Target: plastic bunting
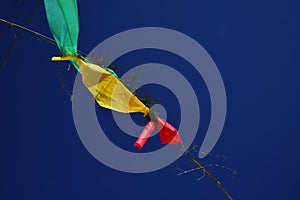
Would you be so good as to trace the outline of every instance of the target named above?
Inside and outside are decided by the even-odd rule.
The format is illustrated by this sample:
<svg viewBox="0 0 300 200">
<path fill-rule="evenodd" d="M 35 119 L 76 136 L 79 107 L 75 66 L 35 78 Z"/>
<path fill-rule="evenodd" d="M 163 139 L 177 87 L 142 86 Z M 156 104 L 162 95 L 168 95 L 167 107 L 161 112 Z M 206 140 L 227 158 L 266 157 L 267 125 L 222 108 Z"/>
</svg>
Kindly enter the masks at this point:
<svg viewBox="0 0 300 200">
<path fill-rule="evenodd" d="M 52 34 L 59 48 L 62 55 L 61 57 L 53 57 L 51 61 L 63 61 L 68 60 L 72 62 L 75 67 L 82 76 L 82 80 L 84 84 L 93 96 L 99 105 L 106 108 L 120 112 L 127 113 L 139 112 L 143 113 L 145 117 L 149 115 L 149 108 L 137 98 L 138 97 L 131 93 L 121 81 L 117 77 L 115 73 L 110 69 L 104 69 L 97 65 L 91 63 L 85 58 L 77 54 L 77 46 L 79 30 L 77 4 L 76 0 L 44 0 L 46 13 L 49 26 Z M 149 121 L 142 133 L 135 143 L 134 146 L 141 149 L 155 128 L 159 130 L 161 142 L 163 144 L 180 144 L 182 143 L 177 130 L 164 120 L 158 117 L 153 121 Z"/>
</svg>

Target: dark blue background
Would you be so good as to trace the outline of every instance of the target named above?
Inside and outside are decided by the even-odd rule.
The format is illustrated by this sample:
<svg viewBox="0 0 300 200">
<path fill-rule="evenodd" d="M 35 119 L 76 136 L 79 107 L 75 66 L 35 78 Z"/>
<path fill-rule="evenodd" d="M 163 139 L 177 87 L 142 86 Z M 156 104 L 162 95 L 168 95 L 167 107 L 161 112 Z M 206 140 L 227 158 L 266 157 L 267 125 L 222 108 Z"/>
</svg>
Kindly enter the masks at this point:
<svg viewBox="0 0 300 200">
<path fill-rule="evenodd" d="M 115 34 L 133 28 L 151 26 L 170 28 L 181 32 L 193 38 L 205 48 L 217 64 L 225 84 L 228 102 L 228 109 L 226 121 L 222 136 L 213 150 L 214 155 L 204 159 L 202 163 L 216 162 L 238 170 L 238 175 L 233 176 L 230 171 L 214 167 L 210 169 L 236 199 L 298 199 L 300 193 L 298 187 L 300 175 L 299 170 L 300 164 L 298 143 L 299 137 L 299 92 L 300 86 L 299 71 L 299 4 L 296 0 L 232 1 L 157 1 L 97 1 L 87 0 L 78 2 L 80 24 L 79 49 L 85 52 L 92 50 L 98 43 Z M 138 199 L 227 199 L 208 177 L 198 182 L 193 181 L 202 173 L 192 173 L 185 176 L 175 176 L 178 172 L 174 167 L 193 168 L 187 157 L 183 157 L 170 166 L 155 172 L 144 174 L 130 174 L 117 171 L 105 166 L 92 157 L 82 144 L 77 134 L 73 120 L 70 97 L 61 89 L 59 70 L 63 71 L 63 77 L 72 82 L 72 72 L 66 72 L 67 63 L 51 63 L 50 57 L 59 54 L 57 47 L 40 40 L 30 34 L 26 33 L 10 58 L 6 67 L 0 74 L 0 156 L 1 160 L 0 183 L 0 199 Z M 118 73 L 122 74 L 132 66 L 149 62 L 158 62 L 170 65 L 179 70 L 191 81 L 201 101 L 201 124 L 195 144 L 201 144 L 210 116 L 209 97 L 202 79 L 194 77 L 190 66 L 175 56 L 165 52 L 151 51 L 143 51 L 124 56 L 115 63 L 121 65 Z M 41 6 L 28 27 L 44 34 L 50 36 L 43 5 Z M 0 39 L 0 54 L 4 53 L 17 30 L 11 28 L 6 36 Z M 35 1 L 28 0 L 14 21 L 21 24 Z M 1 1 L 1 17 L 5 18 L 14 1 Z M 131 148 L 133 139 L 119 140 L 114 135 L 113 140 L 124 148 Z M 176 126 L 176 116 L 178 109 L 168 108 L 169 121 Z M 164 93 L 149 89 L 154 96 L 161 98 L 164 105 Z M 229 159 L 225 162 L 215 156 L 227 154 Z M 121 134 L 117 128 L 112 128 L 112 133 L 116 135 Z M 176 100 L 168 99 L 169 105 L 177 105 Z M 147 146 L 160 142 L 154 138 Z M 0 24 L 0 32 L 7 26 Z M 108 112 L 99 108 L 101 112 Z"/>
</svg>

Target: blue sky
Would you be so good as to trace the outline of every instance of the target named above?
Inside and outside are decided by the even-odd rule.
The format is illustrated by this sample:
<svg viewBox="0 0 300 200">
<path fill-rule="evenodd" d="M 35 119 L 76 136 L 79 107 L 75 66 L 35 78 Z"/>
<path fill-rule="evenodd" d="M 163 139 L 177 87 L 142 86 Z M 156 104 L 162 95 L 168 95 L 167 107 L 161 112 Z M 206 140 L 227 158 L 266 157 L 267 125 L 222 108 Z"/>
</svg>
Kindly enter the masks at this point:
<svg viewBox="0 0 300 200">
<path fill-rule="evenodd" d="M 153 26 L 167 28 L 179 31 L 191 37 L 204 47 L 216 63 L 222 76 L 226 90 L 228 106 L 226 121 L 222 134 L 210 157 L 203 159 L 204 164 L 216 162 L 237 170 L 238 174 L 233 177 L 232 172 L 215 167 L 209 168 L 222 183 L 235 199 L 296 199 L 299 194 L 297 187 L 299 180 L 299 110 L 300 91 L 299 72 L 299 3 L 293 0 L 235 1 L 191 1 L 187 2 L 175 1 L 97 1 L 88 0 L 78 2 L 80 27 L 78 49 L 88 53 L 100 42 L 113 35 L 132 28 Z M 50 61 L 51 56 L 60 55 L 57 47 L 38 39 L 31 34 L 25 33 L 0 76 L 0 100 L 1 104 L 0 121 L 1 192 L 0 199 L 127 199 L 132 198 L 155 199 L 186 199 L 190 198 L 213 199 L 226 199 L 222 193 L 207 177 L 199 182 L 193 181 L 202 173 L 191 173 L 186 176 L 176 176 L 178 167 L 188 169 L 193 167 L 187 157 L 183 157 L 169 166 L 158 171 L 144 174 L 130 174 L 114 170 L 97 161 L 83 146 L 77 134 L 72 115 L 72 104 L 69 96 L 61 89 L 60 70 L 63 77 L 71 82 L 67 87 L 72 88 L 72 73 L 66 71 L 67 63 L 54 63 Z M 193 144 L 201 144 L 209 122 L 210 112 L 209 96 L 202 79 L 194 77 L 190 68 L 184 61 L 165 52 L 149 50 L 134 52 L 120 58 L 114 63 L 121 66 L 117 72 L 121 75 L 134 66 L 149 62 L 159 62 L 181 70 L 184 75 L 190 80 L 201 102 L 201 119 L 199 132 Z M 148 91 L 154 96 L 162 99 L 162 104 L 166 105 L 170 120 L 176 127 L 178 111 L 177 103 L 168 92 L 160 93 L 154 87 Z M 37 11 L 28 27 L 50 37 L 43 4 Z M 110 140 L 126 149 L 132 147 L 132 139 L 123 134 L 113 125 Z M 21 24 L 35 1 L 27 0 L 14 22 Z M 17 30 L 10 30 L 0 41 L 0 51 L 2 56 Z M 0 17 L 4 19 L 14 1 L 4 0 L 2 4 Z M 148 142 L 148 147 L 160 141 L 156 138 Z M 228 160 L 219 159 L 216 155 L 227 155 Z M 110 117 L 110 113 L 98 107 L 98 112 L 105 113 Z M 0 31 L 6 28 L 1 24 Z"/>
</svg>

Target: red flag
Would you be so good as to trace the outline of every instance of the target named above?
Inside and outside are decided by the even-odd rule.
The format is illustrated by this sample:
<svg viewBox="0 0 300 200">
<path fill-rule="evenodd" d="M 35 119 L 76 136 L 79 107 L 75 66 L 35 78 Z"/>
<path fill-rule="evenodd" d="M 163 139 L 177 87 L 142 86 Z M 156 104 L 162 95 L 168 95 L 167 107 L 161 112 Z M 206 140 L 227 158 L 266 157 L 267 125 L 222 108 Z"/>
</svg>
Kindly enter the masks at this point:
<svg viewBox="0 0 300 200">
<path fill-rule="evenodd" d="M 163 119 L 158 117 L 157 116 L 157 120 L 156 127 L 159 131 L 161 143 L 164 144 L 181 144 L 182 142 L 180 138 L 179 134 L 176 128 L 175 128 Z"/>
<path fill-rule="evenodd" d="M 146 125 L 139 137 L 134 144 L 134 146 L 138 148 L 140 150 L 144 145 L 148 139 L 155 128 L 155 122 L 151 121 L 149 121 Z"/>
</svg>

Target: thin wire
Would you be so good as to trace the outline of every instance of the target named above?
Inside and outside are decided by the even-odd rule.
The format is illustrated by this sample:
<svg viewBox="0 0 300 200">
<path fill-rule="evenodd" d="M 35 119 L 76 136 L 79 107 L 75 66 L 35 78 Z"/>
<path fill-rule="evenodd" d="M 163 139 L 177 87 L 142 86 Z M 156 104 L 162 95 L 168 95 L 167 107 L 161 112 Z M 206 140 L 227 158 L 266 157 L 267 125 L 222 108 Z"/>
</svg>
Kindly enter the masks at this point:
<svg viewBox="0 0 300 200">
<path fill-rule="evenodd" d="M 189 155 L 190 160 L 204 172 L 221 190 L 228 198 L 228 199 L 233 200 L 233 198 L 231 196 L 218 180 L 208 171 L 207 170 L 193 155 L 189 150 L 187 150 L 187 154 Z"/>
<path fill-rule="evenodd" d="M 12 17 L 11 20 L 15 20 L 15 19 L 19 13 L 22 8 L 23 8 L 25 1 L 26 0 L 23 0 Z M 10 15 L 10 14 L 14 9 L 17 5 L 19 0 L 16 0 L 8 12 L 6 18 L 8 19 Z M 8 30 L 8 27 L 7 27 L 1 32 L 0 37 L 1 40 L 6 34 Z"/>
<path fill-rule="evenodd" d="M 21 32 L 20 28 L 16 34 L 16 36 L 15 40 L 11 40 L 11 41 L 3 57 L 5 59 L 1 67 L 0 72 L 3 70 L 7 63 L 9 59 L 13 53 L 20 41 L 24 34 L 24 32 Z M 34 4 L 30 11 L 25 18 L 23 22 L 23 23 L 25 26 L 29 25 L 33 18 L 33 17 L 37 11 L 39 7 L 42 2 L 42 0 L 37 0 Z"/>
<path fill-rule="evenodd" d="M 12 39 L 7 47 L 5 51 L 6 52 L 2 54 L 0 61 L 0 63 L 4 63 L 1 65 L 0 69 L 0 73 L 3 70 L 9 57 L 10 57 L 9 52 L 11 52 L 13 51 L 13 47 L 14 43 L 18 41 L 18 39 L 17 34 L 13 32 L 15 40 Z M 19 13 L 22 9 L 25 3 L 25 0 L 23 0 L 20 5 L 15 9 L 17 9 L 15 13 L 13 14 L 12 19 L 13 20 L 17 17 Z M 8 30 L 8 26 L 7 26 L 2 33 L 0 37 L 0 40 L 3 36 L 4 37 Z M 14 3 L 17 3 L 14 5 L 17 5 L 18 1 Z M 3 62 L 2 61 L 2 60 L 6 60 Z M 14 7 L 13 5 L 12 10 Z"/>
<path fill-rule="evenodd" d="M 188 155 L 190 160 L 200 169 L 204 172 L 204 174 L 208 176 L 218 187 L 227 197 L 229 200 L 233 200 L 233 198 L 222 185 L 208 170 L 199 162 L 193 154 L 192 154 L 190 149 L 185 147 L 183 143 L 181 143 L 181 148 L 185 150 L 185 154 L 187 154 Z"/>
<path fill-rule="evenodd" d="M 10 26 L 13 27 L 17 28 L 30 33 L 33 34 L 38 37 L 56 46 L 57 46 L 56 41 L 53 39 L 40 33 L 30 29 L 18 24 L 8 21 L 4 19 L 0 18 L 0 22 L 5 23 Z M 87 54 L 82 51 L 78 50 L 79 54 L 85 56 L 86 58 Z"/>
<path fill-rule="evenodd" d="M 44 40 L 53 44 L 57 46 L 55 40 L 52 39 L 35 31 L 32 30 L 25 27 L 11 22 L 3 19 L 1 18 L 0 17 L 0 22 L 6 23 L 7 25 L 18 28 L 22 30 L 33 34 Z"/>
</svg>

